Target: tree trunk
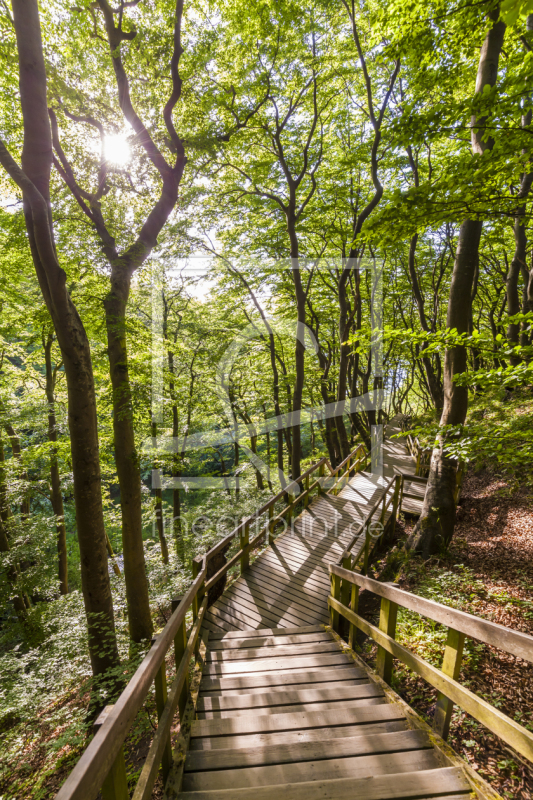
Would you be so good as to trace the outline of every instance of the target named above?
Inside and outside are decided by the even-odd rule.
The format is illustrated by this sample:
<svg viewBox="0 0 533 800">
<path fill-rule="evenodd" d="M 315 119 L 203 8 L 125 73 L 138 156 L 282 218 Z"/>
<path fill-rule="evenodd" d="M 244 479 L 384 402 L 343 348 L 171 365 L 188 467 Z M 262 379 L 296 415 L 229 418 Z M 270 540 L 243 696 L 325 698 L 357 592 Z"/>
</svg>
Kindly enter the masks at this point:
<svg viewBox="0 0 533 800">
<path fill-rule="evenodd" d="M 113 394 L 113 418 L 114 452 L 120 491 L 123 555 L 130 639 L 136 642 L 152 638 L 153 626 L 150 610 L 142 531 L 142 512 L 140 462 L 135 443 L 132 400 L 129 376 L 126 340 L 126 308 L 130 287 L 130 271 L 120 262 L 112 267 L 110 291 L 104 300 L 110 372 Z"/>
<path fill-rule="evenodd" d="M 162 560 L 164 564 L 169 564 L 169 556 L 168 547 L 165 535 L 164 526 L 164 520 L 162 500 L 162 488 L 158 487 L 154 488 L 155 500 L 155 516 L 158 533 L 158 537 L 160 542 Z M 152 435 L 154 442 L 157 437 L 157 425 L 154 421 L 152 424 Z M 155 461 L 154 465 L 154 469 L 158 469 L 159 464 Z M 144 562 L 144 553 L 143 555 L 143 564 Z"/>
<path fill-rule="evenodd" d="M 418 548 L 426 555 L 437 552 L 444 545 L 448 544 L 453 534 L 456 512 L 454 498 L 456 479 L 456 461 L 445 454 L 446 436 L 442 431 L 438 437 L 438 445 L 433 450 L 427 487 L 420 519 L 410 539 L 410 546 Z M 472 289 L 479 256 L 479 246 L 483 222 L 479 220 L 465 220 L 461 225 L 450 287 L 447 317 L 447 328 L 456 329 L 459 334 L 468 332 L 471 313 Z M 467 364 L 467 352 L 465 347 L 458 346 L 446 349 L 444 365 L 444 406 L 439 426 L 464 425 L 468 406 L 468 388 L 454 384 L 454 376 L 465 371 Z M 476 83 L 476 94 L 483 92 L 484 86 L 494 86 L 497 78 L 499 58 L 505 31 L 505 23 L 496 21 L 500 15 L 497 8 L 493 13 L 493 24 L 487 34 L 481 50 Z M 493 144 L 491 140 L 483 140 L 485 129 L 485 118 L 472 118 L 472 148 L 475 153 L 482 153 Z"/>
<path fill-rule="evenodd" d="M 11 514 L 7 498 L 7 489 L 5 481 L 4 454 L 3 442 L 0 437 L 0 552 L 8 553 L 10 549 L 7 527 Z M 20 575 L 16 564 L 11 564 L 6 571 L 7 579 L 12 591 L 13 595 L 12 599 L 14 608 L 20 621 L 24 621 L 26 617 L 26 604 L 22 594 L 17 586 Z"/>
<path fill-rule="evenodd" d="M 43 296 L 52 319 L 62 354 L 67 381 L 68 399 L 68 415 L 74 479 L 74 493 L 80 554 L 82 587 L 88 626 L 88 639 L 93 675 L 99 675 L 119 664 L 107 559 L 102 503 L 96 401 L 89 342 L 81 320 L 67 290 L 65 273 L 59 265 L 55 251 L 49 193 L 50 172 L 52 161 L 52 145 L 47 103 L 46 71 L 43 57 L 38 6 L 36 0 L 17 0 L 13 6 L 19 65 L 21 107 L 24 127 L 24 140 L 21 169 L 0 143 L 0 162 L 23 192 L 24 211 L 32 257 Z"/>
<path fill-rule="evenodd" d="M 415 264 L 415 256 L 418 239 L 418 234 L 415 234 L 411 239 L 410 243 L 408 264 L 411 283 L 416 302 L 421 325 L 424 331 L 429 332 L 429 328 L 425 314 L 424 301 L 421 291 Z M 423 345 L 421 351 L 421 357 L 427 381 L 428 387 L 437 415 L 441 415 L 444 402 L 443 388 L 435 373 L 430 357 L 424 354 L 427 345 Z"/>
<path fill-rule="evenodd" d="M 57 434 L 55 408 L 55 380 L 56 374 L 52 368 L 51 355 L 51 350 L 54 338 L 49 334 L 46 340 L 43 339 L 45 358 L 46 382 L 46 395 L 48 407 L 48 437 L 52 445 L 50 456 L 51 502 L 56 519 L 58 566 L 58 575 L 60 586 L 60 594 L 64 595 L 68 594 L 68 564 L 66 530 L 64 515 L 64 508 L 57 454 Z"/>
<path fill-rule="evenodd" d="M 297 336 L 295 346 L 295 369 L 296 375 L 293 392 L 292 403 L 292 411 L 297 420 L 292 429 L 291 480 L 299 478 L 301 474 L 301 468 L 300 464 L 302 455 L 301 446 L 301 430 L 300 415 L 302 404 L 305 379 L 305 364 L 304 359 L 305 349 L 303 340 L 306 321 L 306 297 L 301 278 L 301 273 L 299 265 L 299 246 L 293 214 L 289 213 L 287 219 L 291 248 L 292 275 L 295 289 L 297 312 Z"/>
</svg>

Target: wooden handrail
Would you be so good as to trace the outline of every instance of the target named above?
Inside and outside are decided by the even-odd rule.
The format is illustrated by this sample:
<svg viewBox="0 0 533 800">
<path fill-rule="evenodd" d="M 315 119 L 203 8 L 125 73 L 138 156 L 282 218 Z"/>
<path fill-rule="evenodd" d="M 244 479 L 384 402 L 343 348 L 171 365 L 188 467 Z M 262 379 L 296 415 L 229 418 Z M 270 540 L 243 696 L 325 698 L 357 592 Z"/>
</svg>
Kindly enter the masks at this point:
<svg viewBox="0 0 533 800">
<path fill-rule="evenodd" d="M 206 567 L 204 561 L 204 567 L 185 594 L 178 607 L 174 612 L 111 710 L 100 728 L 86 749 L 56 796 L 56 800 L 94 800 L 122 749 L 123 743 L 138 712 L 144 703 L 151 686 L 180 627 L 185 622 L 185 617 L 205 579 Z"/>
<path fill-rule="evenodd" d="M 338 632 L 340 615 L 350 623 L 349 641 L 352 646 L 354 639 L 354 628 L 360 629 L 378 644 L 376 670 L 383 680 L 390 684 L 394 657 L 400 660 L 439 691 L 432 728 L 443 738 L 447 739 L 454 702 L 521 754 L 533 762 L 533 734 L 458 682 L 465 637 L 473 638 L 533 663 L 533 636 L 519 632 L 407 592 L 396 587 L 376 581 L 357 573 L 332 564 L 329 569 L 332 576 L 332 593 L 328 599 L 333 626 Z M 448 635 L 442 666 L 440 670 L 395 641 L 397 609 L 400 605 L 448 627 Z M 372 625 L 356 612 L 360 588 L 368 590 L 382 597 L 379 627 Z M 352 609 L 341 601 L 349 596 L 351 587 Z"/>
<path fill-rule="evenodd" d="M 402 477 L 398 474 L 393 476 L 385 487 L 380 495 L 373 505 L 354 535 L 346 547 L 337 564 L 340 567 L 343 561 L 351 551 L 354 545 L 361 535 L 367 528 L 379 506 L 383 501 L 384 497 L 394 483 Z"/>
<path fill-rule="evenodd" d="M 354 583 L 362 589 L 366 589 L 409 610 L 416 612 L 433 621 L 462 632 L 467 636 L 502 650 L 512 655 L 533 663 L 533 636 L 514 630 L 493 622 L 422 597 L 393 586 L 345 569 L 333 563 L 330 567 L 330 573 Z"/>
</svg>

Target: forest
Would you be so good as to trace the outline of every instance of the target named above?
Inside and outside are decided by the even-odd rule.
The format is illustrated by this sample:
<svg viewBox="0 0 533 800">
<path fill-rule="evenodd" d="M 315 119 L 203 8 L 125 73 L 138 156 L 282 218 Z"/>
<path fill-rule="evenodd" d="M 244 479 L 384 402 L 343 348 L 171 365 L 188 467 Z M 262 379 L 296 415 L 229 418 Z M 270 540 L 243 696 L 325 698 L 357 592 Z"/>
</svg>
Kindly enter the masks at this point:
<svg viewBox="0 0 533 800">
<path fill-rule="evenodd" d="M 0 463 L 0 800 L 54 798 L 91 741 L 95 719 L 120 696 L 200 571 L 201 557 L 247 520 L 280 514 L 288 497 L 290 519 L 307 508 L 310 468 L 353 475 L 353 453 L 365 452 L 374 473 L 388 425 L 399 420 L 426 477 L 416 515 L 397 509 L 394 538 L 378 546 L 364 574 L 531 636 L 533 632 L 533 229 L 532 221 L 533 3 L 529 0 L 309 0 L 190 0 L 0 0 Z M 460 680 L 533 736 L 533 666 L 523 659 L 471 641 L 465 652 Z M 454 705 L 449 743 L 492 789 L 488 797 L 533 798 L 532 762 Z M 155 685 L 125 740 L 128 793 L 97 796 L 128 798 L 142 770 L 161 710 Z M 439 667 L 446 631 L 405 611 L 398 616 L 397 639 Z M 399 668 L 390 685 L 430 724 L 438 693 Z M 215 557 L 209 579 L 233 559 L 223 577 L 231 584 L 268 545 L 268 537 L 247 557 L 234 555 L 249 542 L 240 534 Z M 376 656 L 369 639 L 359 642 L 360 657 L 369 662 Z M 380 607 L 362 604 L 360 614 L 377 623 Z M 158 776 L 152 797 L 163 797 L 163 779 Z M 180 734 L 181 704 L 171 741 Z"/>
</svg>

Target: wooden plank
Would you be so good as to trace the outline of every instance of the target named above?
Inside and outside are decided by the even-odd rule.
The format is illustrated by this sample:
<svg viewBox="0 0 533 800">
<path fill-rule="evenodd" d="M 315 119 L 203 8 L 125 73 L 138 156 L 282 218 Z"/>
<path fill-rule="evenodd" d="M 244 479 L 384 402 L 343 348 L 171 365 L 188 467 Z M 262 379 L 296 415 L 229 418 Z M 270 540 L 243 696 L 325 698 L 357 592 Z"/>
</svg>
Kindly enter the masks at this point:
<svg viewBox="0 0 533 800">
<path fill-rule="evenodd" d="M 533 734 L 519 724 L 442 672 L 383 633 L 360 617 L 330 598 L 330 604 L 343 610 L 344 615 L 386 650 L 399 659 L 443 694 L 484 725 L 527 759 L 533 762 Z"/>
<path fill-rule="evenodd" d="M 281 551 L 279 549 L 269 548 L 262 553 L 254 563 L 272 563 L 282 567 L 286 571 L 290 568 L 291 574 L 296 571 L 309 576 L 315 573 L 315 580 L 319 581 L 324 579 L 324 563 L 321 559 L 315 560 L 294 548 L 287 548 Z M 309 557 L 309 563 L 306 562 Z"/>
<path fill-rule="evenodd" d="M 245 629 L 254 626 L 258 628 L 262 627 L 266 624 L 279 624 L 280 620 L 276 616 L 268 614 L 266 611 L 264 615 L 251 603 L 246 603 L 243 598 L 240 602 L 225 595 L 222 595 L 211 608 L 212 613 L 222 618 L 226 617 L 231 620 L 234 619 L 240 622 Z"/>
<path fill-rule="evenodd" d="M 388 702 L 383 696 L 379 697 L 364 697 L 356 699 L 337 701 L 328 701 L 317 703 L 298 703 L 290 706 L 262 707 L 255 709 L 244 709 L 227 711 L 210 711 L 198 713 L 198 719 L 205 720 L 213 719 L 246 717 L 252 714 L 260 716 L 266 716 L 275 715 L 283 713 L 297 713 L 303 711 L 310 712 L 335 709 L 356 708 L 371 705 L 377 705 Z"/>
<path fill-rule="evenodd" d="M 235 690 L 245 690 L 248 694 L 251 688 L 256 689 L 267 687 L 285 687 L 291 685 L 320 683 L 325 681 L 332 683 L 345 680 L 352 677 L 359 679 L 366 676 L 363 670 L 354 667 L 353 663 L 348 665 L 323 668 L 318 671 L 292 671 L 288 673 L 268 673 L 256 675 L 219 677 L 220 678 L 203 678 L 201 692 L 231 692 Z"/>
<path fill-rule="evenodd" d="M 333 681 L 324 680 L 309 684 L 305 681 L 271 686 L 262 686 L 254 687 L 253 692 L 254 696 L 260 694 L 267 692 L 277 693 L 292 690 L 298 691 L 312 685 L 312 689 L 330 689 L 334 686 L 359 686 L 363 683 L 368 683 L 368 676 L 362 677 L 355 677 L 344 669 L 342 677 Z M 206 690 L 201 690 L 202 697 L 226 697 L 230 695 L 250 694 L 250 687 L 238 687 L 231 689 L 221 689 L 212 691 Z M 280 677 L 288 676 L 292 679 L 292 674 L 288 672 L 283 672 Z M 337 667 L 334 667 L 337 672 L 341 670 Z M 253 677 L 265 677 L 261 675 Z M 268 672 L 263 675 L 267 676 Z"/>
<path fill-rule="evenodd" d="M 322 585 L 315 585 L 314 579 L 309 580 L 307 576 L 302 576 L 296 575 L 291 578 L 279 563 L 275 566 L 266 562 L 256 562 L 247 574 L 243 579 L 249 576 L 255 579 L 267 580 L 273 584 L 281 586 L 292 593 L 302 597 L 322 598 L 324 589 Z M 328 561 L 328 565 L 332 562 Z"/>
<path fill-rule="evenodd" d="M 244 632 L 242 637 L 229 640 L 222 639 L 214 642 L 210 642 L 210 652 L 223 650 L 244 649 L 285 646 L 292 644 L 298 645 L 308 643 L 326 641 L 331 641 L 332 638 L 328 631 L 323 630 L 312 633 L 304 634 L 295 634 L 283 636 L 249 636 Z"/>
<path fill-rule="evenodd" d="M 355 582 L 361 587 L 395 602 L 400 606 L 409 609 L 437 622 L 460 632 L 466 635 L 533 663 L 533 636 L 503 626 L 495 623 L 438 603 L 366 577 L 356 573 L 352 573 L 336 566 L 331 571 L 343 578 L 348 578 Z"/>
<path fill-rule="evenodd" d="M 317 613 L 320 614 L 319 602 L 316 597 L 312 600 L 309 598 L 305 600 L 303 598 L 299 600 L 287 595 L 282 591 L 278 592 L 272 581 L 269 587 L 268 575 L 264 577 L 262 586 L 256 582 L 252 573 L 253 567 L 244 579 L 233 585 L 223 597 L 228 601 L 232 600 L 238 603 L 242 601 L 255 604 L 258 612 L 263 611 L 267 613 L 271 611 L 275 612 L 274 616 L 275 620 L 283 610 L 289 621 L 293 617 L 297 623 L 304 619 L 303 624 L 310 624 L 317 621 Z M 323 591 L 321 589 L 321 599 L 324 598 Z M 296 624 L 292 621 L 291 625 Z"/>
<path fill-rule="evenodd" d="M 229 608 L 234 606 L 250 616 L 250 612 L 258 614 L 259 618 L 277 625 L 281 619 L 293 624 L 317 621 L 317 617 L 308 611 L 295 607 L 291 608 L 290 604 L 281 605 L 276 602 L 278 599 L 274 593 L 268 594 L 247 587 L 234 588 L 224 596 Z"/>
<path fill-rule="evenodd" d="M 388 704 L 374 706 L 368 706 L 355 709 L 335 710 L 274 715 L 267 717 L 250 718 L 240 717 L 234 719 L 198 720 L 193 724 L 193 736 L 197 737 L 204 736 L 210 737 L 262 733 L 277 731 L 303 730 L 307 728 L 321 728 L 333 726 L 373 723 L 379 721 L 387 721 L 400 719 L 405 716 L 400 709 Z"/>
<path fill-rule="evenodd" d="M 204 674 L 210 677 L 229 675 L 248 674 L 252 672 L 288 671 L 292 671 L 329 666 L 337 664 L 349 664 L 350 660 L 348 656 L 341 652 L 323 655 L 309 655 L 296 658 L 287 658 L 257 659 L 251 662 L 243 661 L 227 662 L 207 665 Z"/>
<path fill-rule="evenodd" d="M 198 704 L 198 711 L 253 709 L 263 707 L 276 707 L 303 702 L 311 702 L 315 703 L 324 701 L 349 699 L 373 696 L 382 696 L 383 693 L 376 684 L 366 683 L 361 683 L 354 686 L 333 686 L 323 689 L 305 686 L 287 691 L 275 692 L 266 692 L 236 695 L 226 695 L 219 697 L 202 697 Z"/>
<path fill-rule="evenodd" d="M 226 641 L 236 638 L 243 638 L 243 635 L 249 637 L 284 636 L 302 633 L 303 634 L 319 632 L 324 632 L 324 627 L 316 624 L 315 625 L 277 628 L 273 629 L 269 628 L 259 629 L 253 629 L 229 633 L 218 637 L 216 636 L 210 637 L 210 647 L 218 640 L 223 639 Z"/>
<path fill-rule="evenodd" d="M 323 596 L 305 588 L 297 582 L 291 582 L 286 578 L 271 570 L 266 569 L 260 565 L 254 564 L 252 568 L 241 578 L 235 583 L 239 583 L 242 581 L 247 584 L 251 583 L 258 586 L 268 586 L 280 593 L 283 596 L 291 597 L 301 603 L 310 603 L 314 605 L 322 602 Z"/>
<path fill-rule="evenodd" d="M 259 610 L 273 612 L 276 619 L 280 612 L 284 612 L 284 618 L 290 619 L 292 617 L 297 621 L 305 619 L 312 623 L 318 618 L 310 601 L 307 606 L 302 602 L 298 602 L 291 597 L 287 597 L 266 586 L 258 586 L 251 580 L 244 583 L 234 584 L 225 596 L 237 603 L 242 599 L 254 602 Z"/>
<path fill-rule="evenodd" d="M 377 722 L 363 725 L 333 726 L 324 728 L 254 734 L 250 735 L 208 738 L 208 737 L 191 739 L 191 751 L 214 751 L 220 749 L 229 749 L 244 750 L 248 748 L 265 748 L 276 745 L 284 747 L 295 744 L 306 742 L 322 742 L 345 737 L 361 737 L 364 730 L 364 736 L 388 732 L 403 731 L 408 730 L 406 720 L 400 719 L 391 721 Z"/>
<path fill-rule="evenodd" d="M 195 751 L 190 751 L 187 756 L 185 768 L 185 772 L 193 772 L 288 763 L 296 763 L 308 761 L 316 761 L 351 756 L 355 756 L 423 749 L 432 747 L 428 735 L 422 731 L 405 730 L 407 731 L 379 733 L 362 736 L 339 737 L 334 740 L 271 745 L 264 747 L 252 747 L 236 749 L 226 749 Z"/>
<path fill-rule="evenodd" d="M 267 550 L 259 557 L 258 562 L 264 565 L 268 565 L 293 581 L 296 577 L 308 585 L 313 584 L 321 591 L 328 588 L 329 584 L 329 579 L 327 575 L 327 565 L 321 570 L 316 569 L 312 566 L 307 566 L 293 557 L 284 557 L 283 561 L 272 551 Z"/>
<path fill-rule="evenodd" d="M 324 564 L 331 560 L 331 556 L 325 555 L 332 550 L 326 550 L 323 556 L 313 556 L 313 554 L 303 550 L 303 547 L 294 545 L 293 547 L 286 546 L 282 549 L 273 547 L 266 550 L 262 553 L 254 563 L 276 563 L 282 566 L 285 572 L 290 569 L 292 574 L 296 566 L 302 569 L 305 567 L 306 574 L 311 574 L 315 571 L 319 571 L 319 577 L 322 577 L 321 570 Z M 343 546 L 343 541 L 338 541 L 341 546 Z"/>
<path fill-rule="evenodd" d="M 369 683 L 368 676 L 357 678 L 347 674 L 340 680 L 336 680 L 332 682 L 325 680 L 318 682 L 312 684 L 312 689 L 323 689 L 325 690 L 341 686 L 347 687 L 359 686 L 365 683 Z M 283 686 L 258 687 L 253 690 L 253 697 L 270 692 L 274 694 L 281 692 L 292 690 L 299 691 L 309 686 L 306 682 L 302 682 Z M 201 696 L 207 698 L 218 698 L 230 696 L 250 695 L 250 688 L 233 689 L 214 691 L 202 691 Z M 291 673 L 283 673 L 286 675 Z"/>
<path fill-rule="evenodd" d="M 212 651 L 208 652 L 207 663 L 213 663 L 231 660 L 249 660 L 257 658 L 284 657 L 297 657 L 303 654 L 312 654 L 328 652 L 338 652 L 338 644 L 329 637 L 328 640 L 307 643 L 293 643 L 287 646 L 266 646 L 254 649 L 249 649 L 239 648 L 232 650 Z"/>
<path fill-rule="evenodd" d="M 316 776 L 315 780 L 333 780 L 341 778 L 349 778 L 355 780 L 376 775 L 396 774 L 418 770 L 426 770 L 437 769 L 440 765 L 433 750 L 415 750 L 406 752 L 381 754 L 366 756 L 355 756 L 336 759 L 290 764 L 273 765 L 240 769 L 219 770 L 215 772 L 195 773 L 185 773 L 183 781 L 183 792 L 213 790 L 247 788 L 249 792 L 252 787 L 281 785 L 288 783 L 307 782 L 311 776 Z"/>
<path fill-rule="evenodd" d="M 283 564 L 275 553 L 272 553 L 273 558 L 257 560 L 246 577 L 264 573 L 264 577 L 275 580 L 280 583 L 291 592 L 296 591 L 301 597 L 301 590 L 298 585 L 308 581 L 305 591 L 312 596 L 316 595 L 317 590 L 321 593 L 323 590 L 323 583 L 324 567 L 327 570 L 329 564 L 337 559 L 337 555 L 332 555 L 327 558 L 322 565 L 321 580 L 319 581 L 314 574 L 316 570 L 306 571 L 305 575 L 299 572 L 291 573 L 287 572 L 287 564 Z M 288 566 L 291 570 L 295 568 L 293 562 Z"/>
<path fill-rule="evenodd" d="M 306 551 L 300 545 L 292 544 L 292 546 L 288 545 L 282 548 L 272 548 L 272 555 L 275 555 L 280 562 L 285 563 L 296 563 L 302 566 L 305 566 L 313 571 L 317 571 L 319 575 L 322 575 L 325 568 L 327 572 L 327 565 L 330 561 L 338 559 L 342 552 L 342 547 L 334 548 L 330 548 L 322 553 L 318 553 Z"/>
<path fill-rule="evenodd" d="M 339 538 L 330 536 L 321 538 L 316 538 L 308 529 L 303 521 L 302 525 L 294 530 L 294 532 L 288 533 L 277 539 L 273 549 L 279 550 L 292 545 L 297 545 L 305 551 L 319 556 L 343 546 L 339 544 Z"/>
</svg>

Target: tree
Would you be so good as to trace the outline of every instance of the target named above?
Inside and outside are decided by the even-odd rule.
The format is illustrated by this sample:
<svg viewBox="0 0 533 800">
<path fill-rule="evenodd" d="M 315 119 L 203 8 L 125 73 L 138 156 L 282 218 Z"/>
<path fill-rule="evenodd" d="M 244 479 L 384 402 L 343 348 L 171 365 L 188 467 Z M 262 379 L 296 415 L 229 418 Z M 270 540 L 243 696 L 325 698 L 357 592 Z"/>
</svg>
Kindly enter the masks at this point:
<svg viewBox="0 0 533 800">
<path fill-rule="evenodd" d="M 444 405 L 441 417 L 438 442 L 432 453 L 429 476 L 421 515 L 416 527 L 416 543 L 426 553 L 435 552 L 441 546 L 449 542 L 453 533 L 455 518 L 455 500 L 456 460 L 446 453 L 446 427 L 464 425 L 468 406 L 468 389 L 454 381 L 455 376 L 463 373 L 466 369 L 467 353 L 463 344 L 446 348 L 444 363 Z M 447 318 L 447 328 L 460 334 L 469 332 L 471 316 L 472 288 L 479 258 L 479 247 L 483 223 L 481 218 L 464 220 L 460 228 L 449 294 Z M 499 60 L 505 33 L 505 23 L 499 19 L 499 8 L 489 14 L 489 29 L 486 34 L 480 54 L 475 89 L 476 96 L 481 99 L 486 88 L 493 88 L 497 82 Z M 493 140 L 488 133 L 488 120 L 486 115 L 473 114 L 471 122 L 472 151 L 474 155 L 482 155 L 493 147 Z"/>
<path fill-rule="evenodd" d="M 48 114 L 46 69 L 43 55 L 39 13 L 36 0 L 15 0 L 13 4 L 13 20 L 16 34 L 19 70 L 20 103 L 25 134 L 20 167 L 0 140 L 0 163 L 22 192 L 25 219 L 33 262 L 44 299 L 52 319 L 63 359 L 68 386 L 69 416 L 78 536 L 80 546 L 82 583 L 87 620 L 92 668 L 96 676 L 119 663 L 114 626 L 113 607 L 109 580 L 102 505 L 96 403 L 90 348 L 83 325 L 66 286 L 66 274 L 59 264 L 54 243 L 53 219 L 50 201 L 50 175 L 52 163 L 52 138 Z"/>
</svg>

